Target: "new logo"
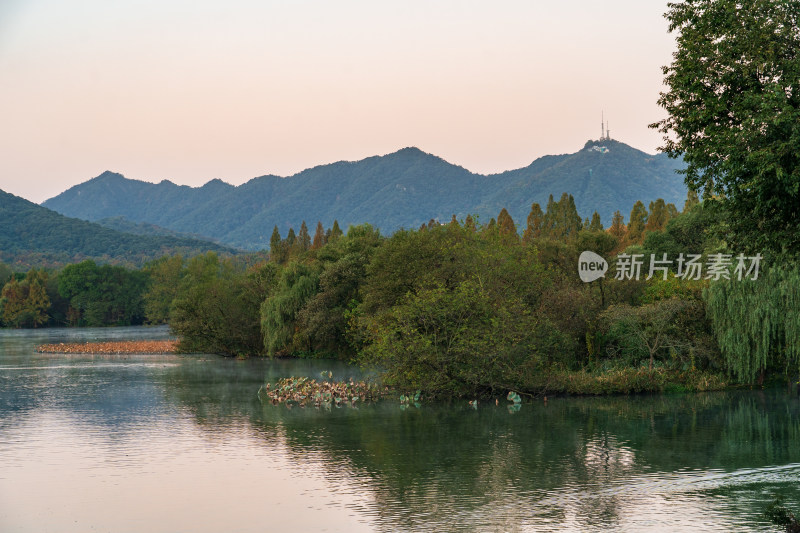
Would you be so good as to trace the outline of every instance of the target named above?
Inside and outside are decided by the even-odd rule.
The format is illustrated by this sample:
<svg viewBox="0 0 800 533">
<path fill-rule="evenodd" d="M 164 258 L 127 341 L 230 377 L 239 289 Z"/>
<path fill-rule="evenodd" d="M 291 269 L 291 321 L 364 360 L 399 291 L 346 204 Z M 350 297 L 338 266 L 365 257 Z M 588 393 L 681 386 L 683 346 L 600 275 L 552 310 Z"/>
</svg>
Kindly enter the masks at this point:
<svg viewBox="0 0 800 533">
<path fill-rule="evenodd" d="M 608 263 L 604 258 L 591 251 L 583 251 L 579 258 L 578 271 L 580 278 L 583 282 L 591 282 L 603 277 L 608 268 Z"/>
</svg>

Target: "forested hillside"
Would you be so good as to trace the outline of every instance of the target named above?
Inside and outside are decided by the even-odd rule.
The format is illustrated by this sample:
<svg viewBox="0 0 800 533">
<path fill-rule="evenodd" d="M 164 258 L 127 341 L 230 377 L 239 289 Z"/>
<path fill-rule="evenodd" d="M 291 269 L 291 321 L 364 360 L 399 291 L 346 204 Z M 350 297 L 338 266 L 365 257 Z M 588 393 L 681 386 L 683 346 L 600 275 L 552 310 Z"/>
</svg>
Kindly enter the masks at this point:
<svg viewBox="0 0 800 533">
<path fill-rule="evenodd" d="M 597 210 L 604 224 L 609 225 L 614 211 L 626 212 L 636 200 L 649 202 L 658 198 L 674 203 L 682 202 L 687 192 L 680 176 L 674 172 L 681 164 L 662 155 L 650 155 L 613 140 L 590 141 L 577 153 L 539 158 L 527 167 L 490 176 L 476 174 L 415 148 L 406 148 L 388 155 L 371 157 L 357 162 L 340 162 L 308 169 L 291 177 L 263 176 L 236 187 L 214 179 L 198 189 L 165 181 L 155 184 L 127 179 L 118 173 L 106 172 L 47 201 L 43 205 L 66 215 L 94 221 L 121 216 L 131 221 L 148 223 L 175 231 L 204 235 L 224 243 L 248 249 L 262 249 L 268 246 L 272 229 L 276 224 L 283 235 L 291 227 L 298 228 L 304 219 L 310 226 L 320 220 L 327 228 L 337 219 L 342 227 L 368 222 L 388 234 L 401 227 L 416 228 L 433 218 L 446 223 L 454 213 L 460 220 L 471 214 L 487 221 L 504 206 L 516 220 L 524 220 L 534 202 L 545 205 L 550 194 L 557 198 L 564 192 L 572 194 L 579 212 L 589 214 Z"/>
<path fill-rule="evenodd" d="M 168 253 L 180 253 L 192 256 L 206 251 L 235 252 L 230 248 L 202 240 L 164 236 L 134 235 L 103 227 L 97 224 L 65 216 L 8 193 L 0 191 L 0 220 L 3 226 L 0 236 L 0 261 L 10 264 L 16 269 L 23 269 L 33 266 L 57 266 L 90 258 L 105 262 L 135 265 L 140 265 L 147 261 Z"/>
</svg>

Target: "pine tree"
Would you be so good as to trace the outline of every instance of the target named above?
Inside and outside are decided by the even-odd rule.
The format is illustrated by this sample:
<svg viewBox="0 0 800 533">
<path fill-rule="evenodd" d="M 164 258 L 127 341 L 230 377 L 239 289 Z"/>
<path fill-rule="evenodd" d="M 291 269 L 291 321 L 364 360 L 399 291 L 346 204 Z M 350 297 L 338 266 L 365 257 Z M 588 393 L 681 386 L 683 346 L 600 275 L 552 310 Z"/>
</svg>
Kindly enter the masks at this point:
<svg viewBox="0 0 800 533">
<path fill-rule="evenodd" d="M 428 229 L 431 229 L 435 227 L 438 227 L 439 224 L 438 223 L 435 219 L 431 218 L 428 223 Z"/>
<path fill-rule="evenodd" d="M 596 211 L 594 211 L 590 222 L 588 225 L 588 229 L 591 231 L 602 231 L 604 230 L 599 213 Z"/>
<path fill-rule="evenodd" d="M 275 225 L 272 234 L 270 241 L 270 259 L 281 264 L 284 260 L 283 255 L 282 242 L 280 234 L 277 225 Z"/>
<path fill-rule="evenodd" d="M 641 243 L 647 221 L 647 211 L 644 205 L 641 201 L 637 201 L 633 207 L 629 218 L 629 222 L 627 230 L 627 244 L 637 244 Z"/>
<path fill-rule="evenodd" d="M 609 233 L 615 237 L 619 242 L 623 241 L 627 233 L 627 229 L 624 223 L 624 217 L 618 209 L 612 217 L 612 224 L 609 229 Z"/>
<path fill-rule="evenodd" d="M 28 295 L 25 304 L 26 318 L 34 328 L 46 323 L 49 318 L 47 312 L 50 307 L 50 300 L 47 291 L 47 282 L 48 278 L 47 273 L 42 270 L 31 269 L 26 276 L 26 281 L 28 285 Z"/>
<path fill-rule="evenodd" d="M 543 229 L 543 234 L 551 239 L 564 240 L 571 240 L 577 237 L 578 232 L 582 229 L 583 224 L 580 216 L 577 212 L 573 196 L 564 192 L 558 202 L 553 201 L 552 195 L 549 197 L 547 210 L 544 216 Z"/>
<path fill-rule="evenodd" d="M 518 236 L 515 225 L 512 218 L 506 209 L 503 207 L 497 218 L 497 223 L 499 232 L 502 238 L 510 242 L 518 242 L 519 237 Z"/>
<path fill-rule="evenodd" d="M 457 219 L 455 214 L 453 214 L 450 222 L 450 226 L 453 227 L 458 227 L 459 225 L 459 223 Z"/>
<path fill-rule="evenodd" d="M 337 239 L 343 235 L 343 233 L 338 223 L 338 220 L 334 220 L 334 222 L 331 231 L 331 236 L 330 241 L 333 241 Z"/>
<path fill-rule="evenodd" d="M 532 203 L 531 210 L 527 218 L 527 226 L 523 233 L 523 243 L 529 244 L 542 236 L 542 230 L 544 215 L 540 206 L 538 203 Z"/>
<path fill-rule="evenodd" d="M 689 189 L 687 194 L 687 198 L 684 205 L 682 213 L 686 213 L 694 206 L 699 204 L 699 200 L 697 192 L 691 189 Z"/>
<path fill-rule="evenodd" d="M 314 237 L 311 245 L 311 249 L 315 250 L 321 248 L 325 243 L 325 231 L 321 221 L 318 221 Z"/>
<path fill-rule="evenodd" d="M 24 320 L 25 302 L 27 295 L 26 287 L 17 280 L 16 277 L 12 277 L 4 286 L 2 290 L 0 301 L 2 305 L 2 319 L 5 324 L 15 327 L 20 327 L 23 320 Z"/>
<path fill-rule="evenodd" d="M 667 213 L 668 213 L 667 221 L 671 220 L 675 218 L 680 214 L 676 207 L 673 203 L 670 203 L 666 204 Z"/>
<path fill-rule="evenodd" d="M 555 202 L 552 194 L 550 194 L 548 200 L 545 213 L 543 217 L 541 232 L 542 236 L 548 238 L 555 238 L 555 230 L 558 217 L 559 204 Z"/>
<path fill-rule="evenodd" d="M 669 218 L 669 214 L 667 210 L 665 202 L 662 198 L 659 198 L 653 202 L 650 202 L 649 208 L 650 210 L 645 227 L 645 231 L 660 231 L 664 229 Z"/>
<path fill-rule="evenodd" d="M 470 214 L 468 214 L 465 220 L 464 227 L 474 232 L 478 229 L 474 220 Z"/>
<path fill-rule="evenodd" d="M 302 221 L 300 232 L 297 236 L 297 241 L 301 247 L 301 251 L 305 251 L 309 249 L 311 245 L 311 239 L 306 222 Z"/>
</svg>

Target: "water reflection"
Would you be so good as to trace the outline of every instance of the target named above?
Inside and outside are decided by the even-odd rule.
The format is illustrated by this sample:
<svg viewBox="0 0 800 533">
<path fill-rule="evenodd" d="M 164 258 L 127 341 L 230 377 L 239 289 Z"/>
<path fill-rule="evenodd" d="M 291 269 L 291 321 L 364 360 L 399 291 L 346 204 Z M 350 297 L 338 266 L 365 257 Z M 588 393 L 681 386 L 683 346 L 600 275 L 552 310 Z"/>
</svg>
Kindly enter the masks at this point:
<svg viewBox="0 0 800 533">
<path fill-rule="evenodd" d="M 264 517 L 293 530 L 472 531 L 647 531 L 702 530 L 773 531 L 760 514 L 773 493 L 781 493 L 788 502 L 800 502 L 800 404 L 784 391 L 715 393 L 686 396 L 595 398 L 551 398 L 548 403 L 526 404 L 514 414 L 501 405 L 483 404 L 475 411 L 463 403 L 403 408 L 393 402 L 338 408 L 293 408 L 261 402 L 256 393 L 264 380 L 330 370 L 336 378 L 359 377 L 357 370 L 335 362 L 236 360 L 205 356 L 51 358 L 30 353 L 31 338 L 0 338 L 0 526 L 5 518 L 19 526 L 24 521 L 3 506 L 20 500 L 7 483 L 48 479 L 39 465 L 48 464 L 107 507 L 109 515 L 96 523 L 117 526 L 112 515 L 131 516 L 108 498 L 113 496 L 140 507 L 139 524 L 152 531 L 154 519 L 168 531 L 178 517 L 191 523 L 184 530 L 209 530 L 226 521 L 244 531 L 265 530 Z M 191 502 L 207 501 L 209 492 L 261 502 L 255 507 L 237 503 L 192 512 Z M 56 500 L 75 487 L 60 481 L 43 490 Z M 172 498 L 181 495 L 170 516 L 159 498 Z M 121 489 L 102 492 L 119 477 Z"/>
</svg>

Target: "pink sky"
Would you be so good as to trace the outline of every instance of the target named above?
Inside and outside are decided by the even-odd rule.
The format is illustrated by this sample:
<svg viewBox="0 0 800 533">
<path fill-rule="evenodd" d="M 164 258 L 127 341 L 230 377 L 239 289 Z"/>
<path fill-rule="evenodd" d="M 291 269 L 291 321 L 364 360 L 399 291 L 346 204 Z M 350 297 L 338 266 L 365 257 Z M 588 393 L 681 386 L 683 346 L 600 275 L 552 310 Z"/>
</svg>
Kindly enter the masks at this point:
<svg viewBox="0 0 800 533">
<path fill-rule="evenodd" d="M 165 179 L 196 187 L 215 177 L 236 185 L 263 174 L 289 175 L 315 165 L 388 153 L 412 145 L 476 172 L 491 173 L 524 166 L 541 155 L 577 151 L 587 139 L 600 137 L 600 113 L 604 110 L 613 137 L 652 154 L 660 144 L 660 135 L 646 126 L 665 115 L 655 102 L 662 87 L 661 67 L 670 61 L 674 41 L 662 16 L 667 2 L 632 0 L 541 2 L 533 0 L 468 1 L 395 0 L 194 1 L 4 0 L 0 10 L 0 188 L 38 203 L 109 169 L 130 178 L 156 182 Z"/>
</svg>

